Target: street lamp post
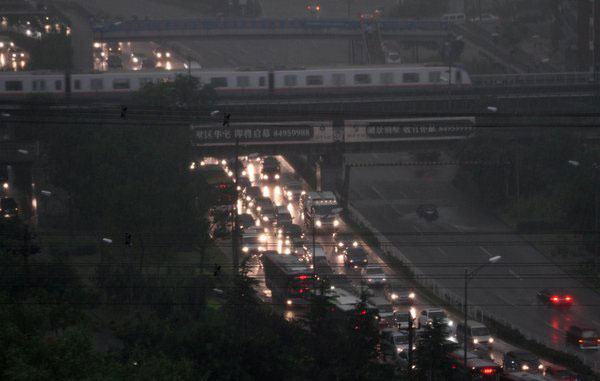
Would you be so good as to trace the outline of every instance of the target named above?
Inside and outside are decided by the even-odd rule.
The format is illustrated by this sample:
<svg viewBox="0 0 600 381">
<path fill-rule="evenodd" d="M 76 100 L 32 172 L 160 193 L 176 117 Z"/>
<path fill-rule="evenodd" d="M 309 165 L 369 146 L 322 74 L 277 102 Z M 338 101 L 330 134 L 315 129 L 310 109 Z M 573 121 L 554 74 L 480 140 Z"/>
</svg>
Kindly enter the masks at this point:
<svg viewBox="0 0 600 381">
<path fill-rule="evenodd" d="M 489 260 L 481 265 L 470 272 L 466 266 L 464 269 L 464 312 L 463 351 L 463 365 L 466 372 L 467 366 L 467 341 L 468 329 L 467 325 L 468 315 L 468 284 L 480 270 L 487 266 L 487 265 L 497 263 L 501 258 L 501 256 L 496 256 L 489 258 Z"/>
</svg>

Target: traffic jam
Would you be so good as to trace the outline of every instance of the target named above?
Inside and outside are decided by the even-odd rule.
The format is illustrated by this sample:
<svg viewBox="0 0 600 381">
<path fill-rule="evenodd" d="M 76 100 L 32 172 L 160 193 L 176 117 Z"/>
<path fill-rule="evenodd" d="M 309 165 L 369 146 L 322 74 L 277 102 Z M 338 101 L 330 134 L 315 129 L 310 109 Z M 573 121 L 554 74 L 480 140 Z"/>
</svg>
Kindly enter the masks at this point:
<svg viewBox="0 0 600 381">
<path fill-rule="evenodd" d="M 419 336 L 426 325 L 438 320 L 447 326 L 448 342 L 454 343 L 457 350 L 450 353 L 452 366 L 470 379 L 503 380 L 583 380 L 583 378 L 567 368 L 547 362 L 535 354 L 515 347 L 493 336 L 488 328 L 480 322 L 471 320 L 464 321 L 462 315 L 457 316 L 435 304 L 402 274 L 389 266 L 343 220 L 341 205 L 333 192 L 312 190 L 295 172 L 293 168 L 283 157 L 261 156 L 256 154 L 234 159 L 203 158 L 192 163 L 190 169 L 203 177 L 216 193 L 215 206 L 209 210 L 210 235 L 217 240 L 230 240 L 232 227 L 232 205 L 236 202 L 238 213 L 240 259 L 248 258 L 249 275 L 255 278 L 257 295 L 266 304 L 272 305 L 289 320 L 302 320 L 307 312 L 306 306 L 316 279 L 326 285 L 334 311 L 342 316 L 352 313 L 365 295 L 370 309 L 376 311 L 380 335 L 380 360 L 405 369 L 409 366 L 409 343 L 412 343 L 412 362 Z M 567 331 L 567 342 L 582 350 L 600 349 L 600 335 L 597 330 L 574 325 Z M 568 308 L 573 301 L 572 296 L 560 290 L 544 289 L 537 294 L 540 301 L 556 308 Z M 434 208 L 424 205 L 423 215 L 432 216 Z M 466 369 L 463 348 L 465 335 L 468 347 Z"/>
</svg>

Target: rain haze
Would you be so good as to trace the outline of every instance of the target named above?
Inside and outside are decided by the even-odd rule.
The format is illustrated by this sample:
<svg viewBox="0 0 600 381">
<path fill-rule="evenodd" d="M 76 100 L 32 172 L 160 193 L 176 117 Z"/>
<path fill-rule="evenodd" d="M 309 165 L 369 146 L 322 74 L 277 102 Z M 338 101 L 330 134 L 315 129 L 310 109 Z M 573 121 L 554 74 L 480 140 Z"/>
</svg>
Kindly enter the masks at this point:
<svg viewBox="0 0 600 381">
<path fill-rule="evenodd" d="M 497 380 L 600 380 L 600 114 L 600 0 L 3 0 L 0 4 L 0 296 L 0 379 L 5 380 Z"/>
</svg>

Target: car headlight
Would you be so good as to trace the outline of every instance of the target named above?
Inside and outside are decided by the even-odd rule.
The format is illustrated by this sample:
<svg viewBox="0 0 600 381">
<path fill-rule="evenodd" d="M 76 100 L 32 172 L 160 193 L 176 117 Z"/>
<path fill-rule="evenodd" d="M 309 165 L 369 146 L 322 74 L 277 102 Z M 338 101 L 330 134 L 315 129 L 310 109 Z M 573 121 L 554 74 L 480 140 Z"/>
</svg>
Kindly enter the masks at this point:
<svg viewBox="0 0 600 381">
<path fill-rule="evenodd" d="M 343 247 L 343 243 L 341 242 L 339 242 L 338 245 L 338 247 Z"/>
<path fill-rule="evenodd" d="M 248 253 L 249 249 L 248 247 L 243 247 L 242 250 L 243 252 Z"/>
<path fill-rule="evenodd" d="M 494 342 L 494 340 L 491 336 L 488 341 L 490 344 Z"/>
<path fill-rule="evenodd" d="M 364 259 L 363 262 L 366 263 L 367 261 L 367 259 Z"/>
<path fill-rule="evenodd" d="M 251 200 L 250 196 L 246 196 L 246 201 L 250 201 Z"/>
<path fill-rule="evenodd" d="M 263 216 L 262 220 L 265 222 L 268 222 L 269 220 L 270 219 L 266 216 Z"/>
<path fill-rule="evenodd" d="M 259 206 L 257 206 L 257 211 L 261 211 L 261 207 Z"/>
<path fill-rule="evenodd" d="M 538 367 L 539 370 L 543 370 L 544 368 L 543 364 L 539 364 Z"/>
<path fill-rule="evenodd" d="M 356 241 L 354 241 L 352 245 L 354 246 L 352 247 L 357 247 L 358 246 L 358 242 Z"/>
<path fill-rule="evenodd" d="M 287 191 L 286 193 L 288 197 L 292 197 L 292 192 L 291 191 Z"/>
<path fill-rule="evenodd" d="M 322 226 L 322 222 L 319 220 L 317 220 L 315 224 L 317 227 L 321 227 Z"/>
<path fill-rule="evenodd" d="M 382 278 L 382 281 L 385 282 L 386 280 L 386 278 Z"/>
<path fill-rule="evenodd" d="M 479 340 L 477 339 L 473 339 L 473 344 L 475 344 L 475 345 L 479 343 Z"/>
<path fill-rule="evenodd" d="M 355 261 L 352 259 L 350 259 L 349 262 L 352 263 Z"/>
<path fill-rule="evenodd" d="M 276 180 L 280 178 L 280 175 L 279 174 L 275 174 L 274 176 L 274 180 L 275 178 Z"/>
<path fill-rule="evenodd" d="M 397 352 L 399 353 L 403 351 L 403 348 L 397 348 Z"/>
<path fill-rule="evenodd" d="M 407 296 L 411 299 L 415 299 L 416 296 L 415 293 L 412 292 Z"/>
<path fill-rule="evenodd" d="M 369 277 L 368 282 L 372 282 L 374 280 L 370 278 Z"/>
<path fill-rule="evenodd" d="M 448 326 L 453 326 L 453 321 L 452 320 L 448 320 Z"/>
<path fill-rule="evenodd" d="M 266 180 L 270 179 L 269 178 L 269 176 L 265 174 L 264 176 L 263 174 L 263 179 Z"/>
<path fill-rule="evenodd" d="M 337 227 L 339 224 L 339 220 L 335 219 L 333 222 L 333 226 Z"/>
<path fill-rule="evenodd" d="M 398 295 L 396 293 L 392 293 L 391 295 L 391 299 L 394 300 L 398 299 Z"/>
<path fill-rule="evenodd" d="M 527 371 L 529 370 L 529 366 L 525 364 L 524 365 L 523 364 L 521 368 L 523 371 Z"/>
</svg>

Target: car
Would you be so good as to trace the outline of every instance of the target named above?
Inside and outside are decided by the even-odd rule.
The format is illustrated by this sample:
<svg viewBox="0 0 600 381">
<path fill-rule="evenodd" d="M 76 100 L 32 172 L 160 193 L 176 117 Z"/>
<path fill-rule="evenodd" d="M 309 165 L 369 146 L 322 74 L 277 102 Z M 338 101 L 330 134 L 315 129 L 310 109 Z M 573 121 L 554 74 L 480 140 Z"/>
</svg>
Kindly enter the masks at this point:
<svg viewBox="0 0 600 381">
<path fill-rule="evenodd" d="M 7 219 L 10 219 L 18 217 L 19 211 L 18 205 L 15 199 L 10 197 L 5 197 L 0 199 L 0 212 L 3 217 Z"/>
<path fill-rule="evenodd" d="M 538 299 L 543 303 L 550 306 L 563 307 L 570 307 L 573 302 L 573 298 L 570 293 L 562 290 L 550 289 L 544 289 L 539 291 L 537 295 Z"/>
<path fill-rule="evenodd" d="M 424 220 L 431 221 L 436 220 L 439 216 L 438 211 L 436 206 L 432 204 L 420 204 L 417 208 L 417 215 L 421 218 L 426 219 Z"/>
<path fill-rule="evenodd" d="M 379 324 L 382 326 L 388 326 L 390 327 L 394 325 L 394 310 L 392 305 L 386 299 L 382 297 L 375 296 L 368 298 L 368 302 L 371 306 L 375 307 L 378 311 L 379 319 Z"/>
<path fill-rule="evenodd" d="M 276 221 L 278 225 L 283 224 L 289 224 L 293 223 L 293 219 L 287 207 L 283 206 L 279 206 L 276 210 Z"/>
<path fill-rule="evenodd" d="M 449 319 L 445 311 L 439 308 L 427 308 L 420 311 L 418 323 L 419 328 L 432 323 L 434 319 L 439 319 L 443 323 L 450 327 L 453 326 L 453 321 Z"/>
<path fill-rule="evenodd" d="M 272 213 L 274 217 L 274 207 L 273 203 L 269 197 L 267 197 L 259 196 L 254 199 L 254 209 L 260 214 L 263 209 L 265 208 L 269 208 L 273 209 Z"/>
<path fill-rule="evenodd" d="M 566 340 L 567 344 L 576 346 L 580 349 L 600 349 L 600 336 L 599 332 L 595 329 L 591 328 L 585 328 L 572 325 L 574 326 L 570 326 L 566 333 Z"/>
<path fill-rule="evenodd" d="M 110 54 L 107 59 L 107 64 L 108 68 L 113 69 L 119 69 L 123 68 L 122 60 L 120 55 L 116 54 Z"/>
<path fill-rule="evenodd" d="M 229 177 L 234 177 L 235 175 L 236 162 L 235 159 L 229 159 L 231 160 L 225 162 L 224 168 Z M 237 163 L 238 174 L 238 178 L 243 176 L 247 176 L 247 171 L 245 167 L 244 163 L 242 160 L 238 160 Z"/>
<path fill-rule="evenodd" d="M 262 223 L 268 223 L 275 224 L 277 223 L 276 218 L 276 209 L 277 208 L 272 205 L 263 205 L 265 206 L 261 206 L 260 215 L 260 216 Z"/>
<path fill-rule="evenodd" d="M 391 328 L 386 328 L 381 331 L 381 344 L 386 345 L 393 346 L 395 350 L 399 353 L 408 350 L 409 344 L 409 337 L 407 332 L 399 331 L 395 329 Z"/>
<path fill-rule="evenodd" d="M 244 190 L 249 188 L 252 187 L 252 184 L 248 177 L 242 176 L 243 177 L 239 177 L 237 183 L 237 190 L 243 192 L 244 192 Z"/>
<path fill-rule="evenodd" d="M 167 47 L 161 46 L 156 48 L 152 51 L 157 60 L 163 60 L 170 59 L 172 54 L 171 53 Z"/>
<path fill-rule="evenodd" d="M 291 254 L 300 258 L 303 259 L 305 254 L 305 249 L 303 249 L 308 245 L 308 241 L 303 238 L 292 238 L 291 241 L 290 248 L 290 252 Z"/>
<path fill-rule="evenodd" d="M 387 280 L 386 275 L 381 267 L 377 265 L 369 265 L 362 269 L 361 276 L 363 282 L 369 286 L 373 287 L 377 287 L 377 286 L 381 287 L 385 285 Z"/>
<path fill-rule="evenodd" d="M 287 239 L 294 240 L 292 239 L 303 238 L 305 237 L 304 233 L 299 225 L 291 223 L 284 223 L 278 226 L 281 232 L 281 235 Z"/>
<path fill-rule="evenodd" d="M 394 320 L 396 325 L 398 329 L 405 330 L 411 329 L 410 328 L 409 320 L 414 320 L 414 319 L 411 314 L 410 311 L 396 311 L 394 315 Z"/>
<path fill-rule="evenodd" d="M 156 62 L 153 58 L 149 57 L 143 57 L 141 62 L 142 66 L 142 68 L 147 69 L 151 69 L 156 67 Z"/>
<path fill-rule="evenodd" d="M 491 345 L 494 341 L 488 328 L 483 324 L 473 320 L 467 320 L 467 341 L 471 346 Z M 462 343 L 464 338 L 464 332 L 465 326 L 463 321 L 457 322 L 456 333 L 456 337 L 459 342 Z"/>
<path fill-rule="evenodd" d="M 359 245 L 358 241 L 353 233 L 347 232 L 337 232 L 333 234 L 334 246 L 334 250 L 336 254 L 343 253 L 349 246 L 356 247 Z"/>
<path fill-rule="evenodd" d="M 277 159 L 274 157 L 269 156 L 264 158 L 262 163 L 261 178 L 264 182 L 278 182 L 280 178 L 280 165 Z"/>
<path fill-rule="evenodd" d="M 545 370 L 545 375 L 555 380 L 577 381 L 580 379 L 578 374 L 566 368 L 557 365 L 547 366 Z"/>
<path fill-rule="evenodd" d="M 416 295 L 412 290 L 404 288 L 399 290 L 398 287 L 394 288 L 390 287 L 386 287 L 384 291 L 387 299 L 393 304 L 407 305 L 411 305 L 415 303 Z"/>
<path fill-rule="evenodd" d="M 136 53 L 132 52 L 130 55 L 131 65 L 132 69 L 135 70 L 141 70 L 142 68 L 142 63 L 143 61 L 146 57 L 146 55 L 142 53 Z"/>
<path fill-rule="evenodd" d="M 256 223 L 252 215 L 245 213 L 238 215 L 238 219 L 239 229 L 243 231 L 248 228 L 256 225 Z"/>
<path fill-rule="evenodd" d="M 368 264 L 368 260 L 366 251 L 361 247 L 352 247 L 347 249 L 344 253 L 344 264 L 353 268 L 366 267 Z"/>
<path fill-rule="evenodd" d="M 302 195 L 306 193 L 304 189 L 302 184 L 298 182 L 290 182 L 283 187 L 283 194 L 287 197 L 288 201 L 298 201 Z"/>
<path fill-rule="evenodd" d="M 535 372 L 540 372 L 544 370 L 544 366 L 540 361 L 539 357 L 532 353 L 528 351 L 522 350 L 513 350 L 505 353 L 503 359 L 503 367 L 505 370 L 512 371 Z"/>
<path fill-rule="evenodd" d="M 254 208 L 255 204 L 255 200 L 260 197 L 262 197 L 262 191 L 260 187 L 256 186 L 252 186 L 249 188 L 245 188 L 244 193 L 243 200 L 246 207 L 250 208 Z"/>
</svg>

